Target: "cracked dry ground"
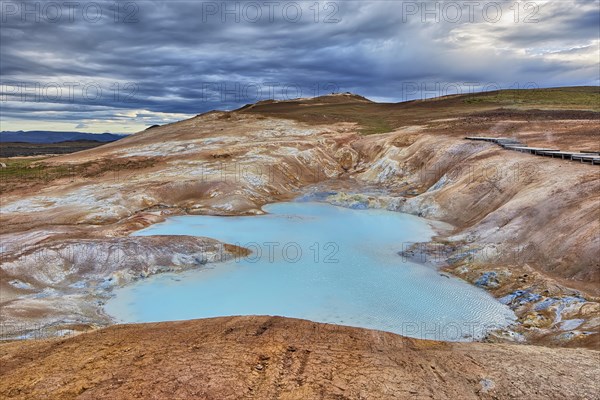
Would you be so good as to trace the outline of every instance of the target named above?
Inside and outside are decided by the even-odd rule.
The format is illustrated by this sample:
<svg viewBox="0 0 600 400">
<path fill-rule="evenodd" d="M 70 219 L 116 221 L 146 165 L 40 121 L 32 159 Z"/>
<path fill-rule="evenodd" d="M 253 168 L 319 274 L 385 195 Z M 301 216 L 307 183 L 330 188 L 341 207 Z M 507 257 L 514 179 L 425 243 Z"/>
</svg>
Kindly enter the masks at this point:
<svg viewBox="0 0 600 400">
<path fill-rule="evenodd" d="M 1 375 L 0 397 L 20 399 L 47 398 L 110 399 L 316 399 L 375 399 L 434 398 L 438 399 L 515 398 L 593 399 L 598 397 L 600 352 L 580 349 L 553 349 L 537 346 L 475 343 L 463 344 L 411 339 L 388 333 L 277 317 L 223 317 L 211 319 L 164 323 L 117 326 L 69 338 L 4 344 L 0 348 Z"/>
</svg>

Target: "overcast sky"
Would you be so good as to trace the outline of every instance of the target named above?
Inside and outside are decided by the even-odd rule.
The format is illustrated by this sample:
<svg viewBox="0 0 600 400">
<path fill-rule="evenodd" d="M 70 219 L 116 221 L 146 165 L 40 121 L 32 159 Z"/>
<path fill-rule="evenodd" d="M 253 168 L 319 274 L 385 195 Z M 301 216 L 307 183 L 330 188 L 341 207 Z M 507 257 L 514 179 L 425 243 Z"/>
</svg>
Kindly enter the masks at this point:
<svg viewBox="0 0 600 400">
<path fill-rule="evenodd" d="M 291 1 L 221 2 L 179 1 L 59 2 L 2 1 L 0 37 L 1 107 L 1 130 L 69 130 L 122 133 L 136 132 L 148 126 L 180 120 L 213 109 L 232 109 L 261 99 L 307 97 L 342 91 L 355 92 L 374 100 L 393 102 L 477 90 L 600 84 L 600 4 L 596 0 L 415 2 L 411 1 Z"/>
</svg>

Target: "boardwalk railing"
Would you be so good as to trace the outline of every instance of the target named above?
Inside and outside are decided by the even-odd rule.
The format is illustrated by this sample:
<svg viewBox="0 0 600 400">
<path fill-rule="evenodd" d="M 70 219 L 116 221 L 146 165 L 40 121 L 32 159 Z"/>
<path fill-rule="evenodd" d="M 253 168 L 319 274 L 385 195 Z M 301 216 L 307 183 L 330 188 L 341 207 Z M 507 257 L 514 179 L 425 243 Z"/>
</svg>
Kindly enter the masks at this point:
<svg viewBox="0 0 600 400">
<path fill-rule="evenodd" d="M 516 151 L 527 153 L 540 156 L 544 156 L 556 158 L 560 158 L 564 160 L 578 161 L 582 163 L 586 163 L 594 165 L 600 165 L 600 152 L 583 150 L 578 152 L 562 151 L 558 149 L 550 148 L 529 147 L 525 144 L 517 140 L 508 138 L 499 138 L 485 137 L 469 136 L 464 139 L 471 140 L 484 141 L 494 143 L 506 149 Z"/>
</svg>

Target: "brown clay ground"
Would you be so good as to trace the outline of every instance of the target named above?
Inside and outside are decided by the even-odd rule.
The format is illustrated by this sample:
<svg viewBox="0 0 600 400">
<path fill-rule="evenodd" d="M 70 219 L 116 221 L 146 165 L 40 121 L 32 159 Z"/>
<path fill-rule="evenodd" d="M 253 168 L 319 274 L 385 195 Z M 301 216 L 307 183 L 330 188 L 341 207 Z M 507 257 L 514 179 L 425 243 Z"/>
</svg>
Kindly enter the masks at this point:
<svg viewBox="0 0 600 400">
<path fill-rule="evenodd" d="M 594 399 L 598 396 L 600 352 L 572 349 L 549 349 L 537 346 L 476 344 L 460 344 L 415 340 L 388 333 L 275 317 L 225 317 L 221 318 L 165 323 L 117 326 L 67 339 L 5 344 L 0 346 L 1 377 L 0 396 L 8 399 L 67 398 L 88 399 L 298 399 L 509 399 Z"/>
</svg>

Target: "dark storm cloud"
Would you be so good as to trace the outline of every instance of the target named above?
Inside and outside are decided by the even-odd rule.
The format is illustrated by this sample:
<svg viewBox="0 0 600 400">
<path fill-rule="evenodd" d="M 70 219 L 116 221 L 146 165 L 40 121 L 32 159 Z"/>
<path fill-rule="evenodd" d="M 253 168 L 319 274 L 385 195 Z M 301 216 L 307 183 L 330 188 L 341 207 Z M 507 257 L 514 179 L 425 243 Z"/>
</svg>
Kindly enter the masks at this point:
<svg viewBox="0 0 600 400">
<path fill-rule="evenodd" d="M 179 1 L 173 2 L 139 1 L 107 2 L 80 2 L 71 15 L 62 2 L 2 2 L 0 65 L 2 80 L 2 118 L 75 121 L 135 119 L 148 123 L 160 121 L 160 113 L 195 114 L 216 108 L 229 109 L 261 99 L 319 95 L 334 91 L 351 91 L 379 99 L 399 101 L 433 92 L 436 86 L 456 84 L 466 90 L 473 87 L 480 89 L 491 84 L 506 88 L 533 82 L 539 86 L 579 84 L 598 84 L 598 1 L 532 2 L 537 8 L 525 8 L 524 3 L 501 1 L 502 18 L 496 19 L 495 9 L 484 2 L 472 13 L 472 22 L 465 6 L 459 21 L 444 2 L 348 1 L 319 2 L 317 15 L 313 2 L 277 2 L 271 19 L 267 3 Z M 51 86 L 73 86 L 73 91 L 56 94 Z M 61 6 L 61 17 L 57 18 L 55 3 Z M 538 22 L 524 23 L 527 15 Z M 296 21 L 296 10 L 301 10 L 302 16 Z"/>
</svg>

